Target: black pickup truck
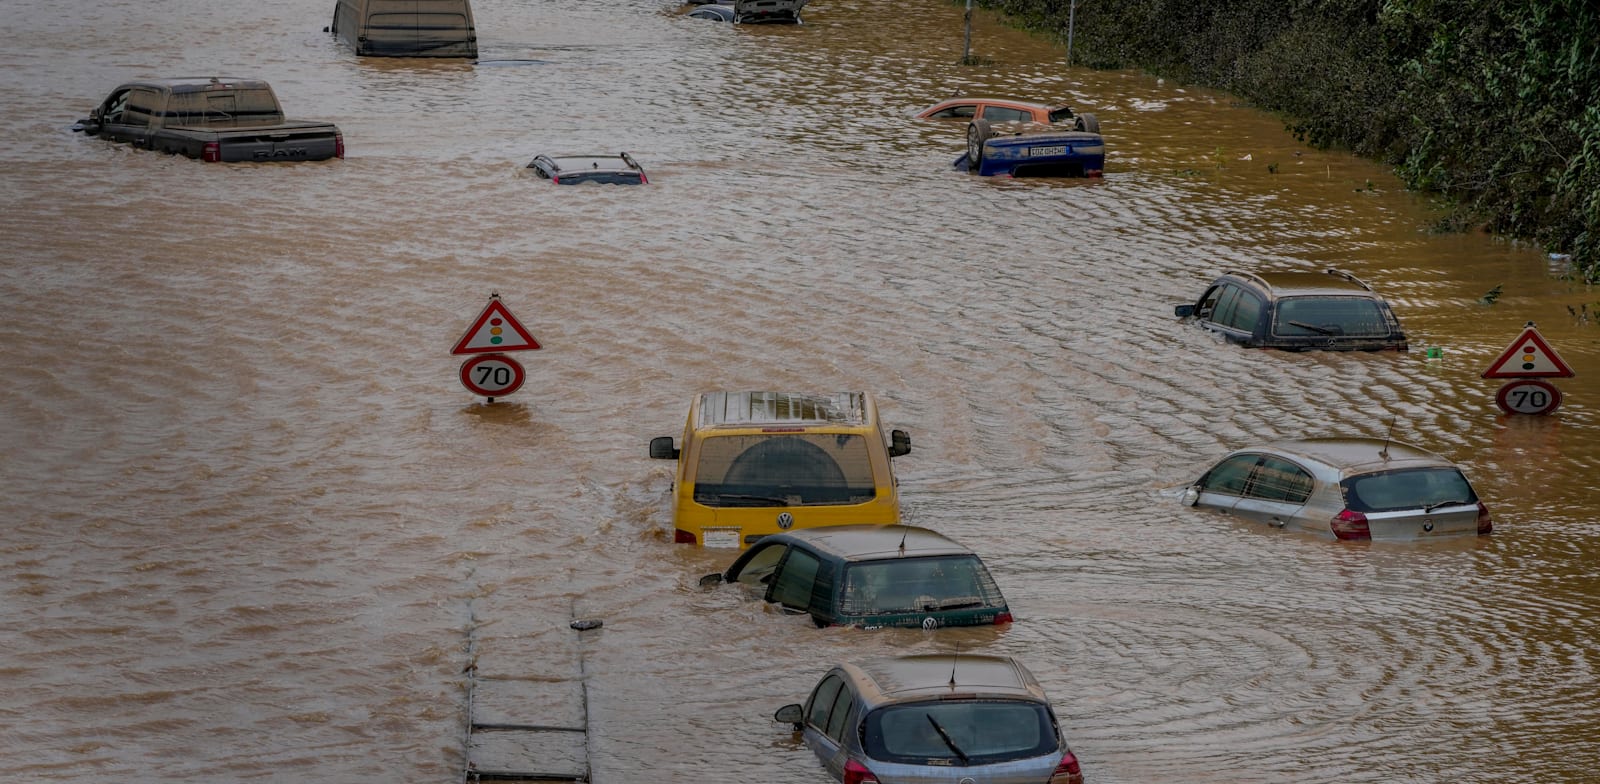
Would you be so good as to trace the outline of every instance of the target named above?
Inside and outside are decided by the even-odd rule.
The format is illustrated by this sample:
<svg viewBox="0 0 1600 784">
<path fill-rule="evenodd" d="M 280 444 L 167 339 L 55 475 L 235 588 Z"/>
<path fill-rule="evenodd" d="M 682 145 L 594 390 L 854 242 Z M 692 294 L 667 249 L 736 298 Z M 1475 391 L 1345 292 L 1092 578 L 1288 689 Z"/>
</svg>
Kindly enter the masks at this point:
<svg viewBox="0 0 1600 784">
<path fill-rule="evenodd" d="M 94 136 L 206 161 L 239 162 L 310 161 L 344 157 L 343 136 L 335 124 L 320 122 L 287 120 L 271 87 L 263 80 L 202 77 L 134 81 L 120 86 L 73 129 Z"/>
</svg>

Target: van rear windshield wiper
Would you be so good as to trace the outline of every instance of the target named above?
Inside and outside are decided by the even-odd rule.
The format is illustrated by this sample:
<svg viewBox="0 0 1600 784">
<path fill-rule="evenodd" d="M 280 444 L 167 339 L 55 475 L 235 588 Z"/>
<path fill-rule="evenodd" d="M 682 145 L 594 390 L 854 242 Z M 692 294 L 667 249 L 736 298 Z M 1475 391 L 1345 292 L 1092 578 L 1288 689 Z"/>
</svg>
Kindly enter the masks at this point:
<svg viewBox="0 0 1600 784">
<path fill-rule="evenodd" d="M 696 499 L 703 501 L 725 501 L 748 502 L 743 505 L 762 506 L 788 506 L 788 499 L 780 497 L 746 494 L 720 493 L 697 494 Z"/>
</svg>

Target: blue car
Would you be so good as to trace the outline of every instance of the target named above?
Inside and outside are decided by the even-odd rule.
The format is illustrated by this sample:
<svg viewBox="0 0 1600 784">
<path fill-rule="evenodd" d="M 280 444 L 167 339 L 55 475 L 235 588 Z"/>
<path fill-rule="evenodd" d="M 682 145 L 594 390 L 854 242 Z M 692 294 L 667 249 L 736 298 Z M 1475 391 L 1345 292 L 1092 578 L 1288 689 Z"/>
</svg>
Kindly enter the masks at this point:
<svg viewBox="0 0 1600 784">
<path fill-rule="evenodd" d="M 967 134 L 967 151 L 955 161 L 954 167 L 984 176 L 1037 177 L 1103 177 L 1105 145 L 1096 122 L 1091 130 L 1083 121 L 1083 116 L 1072 126 L 1024 122 L 992 123 L 984 118 L 969 122 Z"/>
</svg>

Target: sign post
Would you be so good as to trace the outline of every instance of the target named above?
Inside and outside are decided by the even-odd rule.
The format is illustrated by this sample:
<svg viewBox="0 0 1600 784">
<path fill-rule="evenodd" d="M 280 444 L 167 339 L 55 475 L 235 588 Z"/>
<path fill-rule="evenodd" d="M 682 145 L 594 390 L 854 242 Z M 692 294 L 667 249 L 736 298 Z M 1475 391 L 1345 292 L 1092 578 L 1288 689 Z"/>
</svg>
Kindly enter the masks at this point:
<svg viewBox="0 0 1600 784">
<path fill-rule="evenodd" d="M 1481 375 L 1485 378 L 1512 379 L 1497 392 L 1496 402 L 1506 414 L 1523 414 L 1542 415 L 1554 412 L 1560 405 L 1562 398 L 1560 390 L 1540 378 L 1571 377 L 1576 375 L 1538 332 L 1534 323 L 1529 321 L 1519 335 Z"/>
<path fill-rule="evenodd" d="M 452 349 L 454 355 L 472 355 L 461 364 L 459 375 L 462 385 L 473 393 L 485 396 L 490 404 L 496 396 L 508 395 L 518 390 L 525 380 L 524 367 L 502 352 L 542 349 L 542 347 L 532 335 L 510 312 L 500 300 L 498 293 L 492 293 L 489 302 Z"/>
</svg>

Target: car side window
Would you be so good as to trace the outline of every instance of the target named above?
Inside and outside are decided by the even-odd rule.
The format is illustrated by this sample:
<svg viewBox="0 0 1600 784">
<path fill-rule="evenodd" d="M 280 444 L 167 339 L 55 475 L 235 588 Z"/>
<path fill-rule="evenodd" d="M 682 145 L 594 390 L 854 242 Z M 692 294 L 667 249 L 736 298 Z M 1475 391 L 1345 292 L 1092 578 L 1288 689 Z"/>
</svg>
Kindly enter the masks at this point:
<svg viewBox="0 0 1600 784">
<path fill-rule="evenodd" d="M 994 106 L 986 106 L 983 114 L 983 118 L 993 122 L 1016 121 L 1030 120 L 1032 116 L 1030 112 L 1010 107 Z"/>
<path fill-rule="evenodd" d="M 1233 289 L 1236 293 L 1232 300 L 1232 306 L 1223 324 L 1247 332 L 1254 331 L 1265 302 L 1254 293 L 1243 289 Z"/>
<path fill-rule="evenodd" d="M 1199 320 L 1213 320 L 1219 298 L 1223 292 L 1224 286 L 1212 286 L 1202 297 L 1195 314 Z"/>
<path fill-rule="evenodd" d="M 161 98 L 160 93 L 148 89 L 136 88 L 131 91 L 122 122 L 127 125 L 144 128 L 149 126 L 157 111 Z"/>
<path fill-rule="evenodd" d="M 756 586 L 768 583 L 787 548 L 782 543 L 774 543 L 763 545 L 757 543 L 735 579 L 742 584 Z"/>
<path fill-rule="evenodd" d="M 101 122 L 108 124 L 120 124 L 124 122 L 123 117 L 131 91 L 123 90 L 117 92 L 107 99 L 101 115 Z"/>
<path fill-rule="evenodd" d="M 791 608 L 805 610 L 809 608 L 820 563 L 814 555 L 793 547 L 789 552 L 789 556 L 781 563 L 774 579 L 769 600 Z"/>
<path fill-rule="evenodd" d="M 837 742 L 842 742 L 845 729 L 850 724 L 849 720 L 853 703 L 851 688 L 843 683 L 839 690 L 830 713 L 827 727 L 825 731 L 828 736 Z"/>
<path fill-rule="evenodd" d="M 1260 459 L 1259 455 L 1247 454 L 1230 457 L 1216 466 L 1203 477 L 1200 483 L 1203 490 L 1220 494 L 1242 496 L 1245 492 L 1251 472 Z"/>
<path fill-rule="evenodd" d="M 1239 290 L 1236 286 L 1224 285 L 1222 289 L 1214 311 L 1210 319 L 1214 323 L 1231 326 L 1233 314 L 1239 295 Z"/>
<path fill-rule="evenodd" d="M 928 116 L 932 119 L 965 119 L 974 117 L 976 112 L 976 104 L 966 104 L 948 107 Z"/>
<path fill-rule="evenodd" d="M 1308 472 L 1291 462 L 1276 457 L 1263 457 L 1250 483 L 1248 496 L 1265 500 L 1282 501 L 1293 503 L 1304 503 L 1309 497 L 1313 487 L 1313 480 Z"/>
<path fill-rule="evenodd" d="M 844 691 L 842 677 L 836 674 L 830 673 L 819 684 L 813 692 L 806 707 L 807 723 L 821 730 L 826 731 L 833 708 L 840 692 Z"/>
</svg>

